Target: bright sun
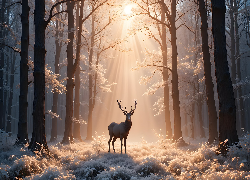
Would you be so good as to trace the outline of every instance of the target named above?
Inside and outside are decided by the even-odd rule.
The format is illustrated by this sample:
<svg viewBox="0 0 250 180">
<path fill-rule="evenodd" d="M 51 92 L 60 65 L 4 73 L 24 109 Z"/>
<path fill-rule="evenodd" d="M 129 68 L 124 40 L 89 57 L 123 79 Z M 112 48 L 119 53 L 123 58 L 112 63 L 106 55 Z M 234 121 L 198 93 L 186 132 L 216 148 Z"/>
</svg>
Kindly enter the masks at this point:
<svg viewBox="0 0 250 180">
<path fill-rule="evenodd" d="M 132 5 L 126 5 L 124 9 L 124 13 L 127 15 L 130 15 L 132 12 Z"/>
</svg>

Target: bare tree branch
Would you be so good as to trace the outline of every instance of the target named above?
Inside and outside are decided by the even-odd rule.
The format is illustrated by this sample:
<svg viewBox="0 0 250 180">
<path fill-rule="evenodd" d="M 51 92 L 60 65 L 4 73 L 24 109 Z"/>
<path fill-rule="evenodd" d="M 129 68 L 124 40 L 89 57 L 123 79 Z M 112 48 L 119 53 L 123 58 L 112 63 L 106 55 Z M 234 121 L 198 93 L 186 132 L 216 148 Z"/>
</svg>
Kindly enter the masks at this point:
<svg viewBox="0 0 250 180">
<path fill-rule="evenodd" d="M 85 22 L 97 9 L 108 1 L 109 0 L 106 0 L 100 4 L 91 11 L 92 12 L 81 21 Z"/>
<path fill-rule="evenodd" d="M 178 30 L 181 26 L 185 26 L 188 30 L 194 34 L 195 34 L 194 30 L 190 29 L 190 27 L 189 27 L 184 23 L 182 24 L 175 29 Z"/>
<path fill-rule="evenodd" d="M 21 50 L 18 48 L 7 45 L 6 44 L 0 43 L 0 45 L 7 47 L 13 50 L 14 52 L 21 53 Z"/>
<path fill-rule="evenodd" d="M 76 2 L 81 0 L 64 0 L 59 2 L 58 2 L 53 5 L 50 10 L 50 14 L 48 20 L 45 21 L 45 25 L 47 26 L 47 25 L 55 15 L 60 13 L 62 12 L 66 12 L 68 11 L 64 11 L 58 12 L 57 13 L 53 15 L 53 11 L 55 7 L 63 3 L 68 2 L 73 2 L 71 1 Z"/>
<path fill-rule="evenodd" d="M 4 9 L 7 9 L 16 4 L 21 4 L 22 6 L 22 2 L 20 1 L 16 1 L 18 2 L 15 2 L 5 7 Z"/>
</svg>

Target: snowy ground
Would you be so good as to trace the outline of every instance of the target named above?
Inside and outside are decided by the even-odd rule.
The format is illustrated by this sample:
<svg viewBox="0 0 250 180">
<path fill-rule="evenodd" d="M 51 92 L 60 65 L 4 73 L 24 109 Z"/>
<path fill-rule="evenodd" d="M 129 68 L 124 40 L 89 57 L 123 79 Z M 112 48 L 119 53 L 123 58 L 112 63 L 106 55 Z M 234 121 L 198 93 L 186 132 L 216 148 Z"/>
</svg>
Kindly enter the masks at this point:
<svg viewBox="0 0 250 180">
<path fill-rule="evenodd" d="M 13 140 L 9 138 L 7 145 L 0 145 L 0 179 L 15 179 L 15 177 L 25 179 L 42 179 L 46 180 L 51 179 L 132 179 L 209 179 L 250 179 L 249 165 L 250 157 L 250 135 L 245 136 L 241 141 L 242 148 L 231 147 L 227 158 L 215 154 L 216 147 L 210 147 L 197 141 L 190 141 L 190 145 L 183 147 L 177 147 L 178 145 L 170 142 L 169 140 L 164 140 L 160 135 L 158 142 L 152 143 L 147 143 L 144 139 L 140 142 L 127 142 L 127 154 L 120 154 L 120 142 L 118 139 L 115 144 L 116 153 L 108 153 L 108 148 L 107 139 L 103 136 L 95 136 L 94 142 L 79 142 L 69 145 L 62 145 L 59 143 L 48 143 L 50 152 L 54 155 L 54 158 L 47 159 L 39 156 L 39 152 L 36 156 L 26 148 L 13 147 Z"/>
</svg>

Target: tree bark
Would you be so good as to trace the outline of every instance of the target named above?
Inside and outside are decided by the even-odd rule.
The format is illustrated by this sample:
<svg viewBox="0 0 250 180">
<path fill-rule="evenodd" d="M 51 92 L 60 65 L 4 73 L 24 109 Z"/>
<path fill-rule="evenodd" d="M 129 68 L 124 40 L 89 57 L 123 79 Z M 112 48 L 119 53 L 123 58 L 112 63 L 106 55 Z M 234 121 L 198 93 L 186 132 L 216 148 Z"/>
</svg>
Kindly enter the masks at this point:
<svg viewBox="0 0 250 180">
<path fill-rule="evenodd" d="M 75 93 L 74 110 L 74 116 L 76 120 L 79 120 L 80 99 L 80 58 L 81 40 L 82 25 L 83 21 L 82 22 L 83 15 L 83 11 L 84 1 L 82 0 L 78 6 L 78 12 L 80 8 L 80 12 L 77 35 L 77 47 L 76 58 L 79 63 L 76 69 L 75 76 Z M 74 126 L 73 136 L 75 139 L 82 140 L 81 138 L 80 131 L 80 123 L 81 122 L 77 121 L 75 123 L 74 121 L 73 128 Z"/>
<path fill-rule="evenodd" d="M 11 114 L 12 116 L 11 112 L 12 108 L 13 95 L 13 91 L 14 77 L 15 65 L 16 57 L 14 53 L 12 62 L 11 66 L 10 79 L 10 91 L 8 103 L 8 112 L 7 121 L 6 132 L 12 132 L 11 129 L 11 123 L 12 119 Z"/>
<path fill-rule="evenodd" d="M 198 100 L 198 117 L 200 124 L 200 136 L 201 138 L 205 138 L 205 133 L 203 120 L 202 113 L 202 99 L 201 95 L 199 95 Z"/>
<path fill-rule="evenodd" d="M 7 105 L 8 93 L 7 86 L 8 88 L 8 83 L 9 79 L 8 81 L 9 69 L 9 63 L 10 65 L 9 60 L 10 60 L 8 56 L 6 56 L 5 59 L 6 63 L 5 72 L 5 76 L 3 88 L 4 88 L 4 96 L 3 100 L 4 98 L 3 109 L 3 123 L 4 131 L 6 131 L 6 127 L 7 121 L 6 117 L 7 113 Z M 7 34 L 5 30 L 4 33 L 4 37 L 7 37 Z M 7 49 L 6 52 L 6 54 L 9 54 L 9 49 Z"/>
<path fill-rule="evenodd" d="M 3 74 L 4 66 L 4 53 L 3 49 L 4 45 L 1 45 L 1 52 L 0 71 L 0 129 L 4 130 L 3 129 L 5 128 L 3 116 L 4 113 L 3 108 L 4 100 L 3 91 L 4 83 L 3 85 L 4 78 Z M 6 0 L 2 0 L 2 6 L 0 10 L 1 14 L 1 23 L 2 24 L 4 23 L 5 7 Z M 5 26 L 1 25 L 0 28 L 0 39 L 2 39 L 2 43 L 4 44 L 4 27 Z"/>
<path fill-rule="evenodd" d="M 177 54 L 177 49 L 176 38 L 177 40 L 176 33 L 175 19 L 176 17 L 176 0 L 172 0 L 171 7 L 171 17 L 170 21 L 171 29 L 170 31 L 171 35 L 172 55 L 172 93 L 173 101 L 174 119 L 174 140 L 178 140 L 181 136 L 182 137 L 181 125 L 180 108 L 179 104 L 180 104 L 179 98 L 178 81 L 177 62 L 177 58 L 178 52 Z"/>
<path fill-rule="evenodd" d="M 21 17 L 22 25 L 21 49 L 20 73 L 20 85 L 19 106 L 19 113 L 18 132 L 17 137 L 16 144 L 21 144 L 19 145 L 25 144 L 29 142 L 28 138 L 27 117 L 27 113 L 28 103 L 27 99 L 28 89 L 28 57 L 29 37 L 29 11 L 30 9 L 28 5 L 28 0 L 23 0 L 22 3 L 22 13 Z"/>
<path fill-rule="evenodd" d="M 92 140 L 92 121 L 93 105 L 93 85 L 92 64 L 93 54 L 94 40 L 94 36 L 95 32 L 94 29 L 94 25 L 95 19 L 93 14 L 92 17 L 92 29 L 91 40 L 91 44 L 89 56 L 89 111 L 88 118 L 87 131 L 87 135 L 86 140 Z"/>
<path fill-rule="evenodd" d="M 34 57 L 34 70 L 33 74 L 34 78 L 34 90 L 33 113 L 33 130 L 31 142 L 29 145 L 29 149 L 33 151 L 39 151 L 43 150 L 43 153 L 48 150 L 46 139 L 45 128 L 45 52 L 46 54 L 45 45 L 45 35 L 46 23 L 44 19 L 45 17 L 45 0 L 35 0 L 35 11 L 34 16 L 35 30 L 35 34 Z"/>
<path fill-rule="evenodd" d="M 211 74 L 211 66 L 209 49 L 208 42 L 208 35 L 207 31 L 208 27 L 207 18 L 207 13 L 205 5 L 204 0 L 199 0 L 199 8 L 201 19 L 201 29 L 202 43 L 202 47 L 204 66 L 204 71 L 206 90 L 207 104 L 208 108 L 209 122 L 209 137 L 208 142 L 211 143 L 218 137 L 217 126 L 217 114 L 215 105 L 214 94 L 214 90 L 213 92 L 214 86 Z"/>
<path fill-rule="evenodd" d="M 167 66 L 167 51 L 166 34 L 166 27 L 163 23 L 162 25 L 162 34 L 161 38 L 162 42 L 162 48 L 163 66 L 163 80 L 165 84 L 164 87 L 164 104 L 165 116 L 166 130 L 166 134 L 167 138 L 172 138 L 172 131 L 170 118 L 169 101 L 169 93 L 168 78 L 169 78 Z M 161 21 L 164 22 L 165 22 L 165 14 L 163 5 L 162 5 L 161 6 Z M 163 1 L 162 1 L 162 4 L 165 2 Z"/>
<path fill-rule="evenodd" d="M 235 54 L 235 36 L 234 31 L 235 33 L 234 22 L 234 6 L 233 1 L 235 0 L 230 0 L 230 11 L 229 9 L 230 17 L 230 25 L 231 23 L 230 30 L 231 45 L 230 49 L 231 53 L 231 64 L 232 62 L 231 71 L 231 75 L 232 83 L 235 84 L 236 84 L 236 71 Z"/>
<path fill-rule="evenodd" d="M 220 143 L 219 148 L 222 154 L 226 154 L 226 149 L 227 145 L 231 145 L 238 141 L 238 137 L 236 129 L 236 109 L 233 89 L 231 80 L 229 70 L 227 59 L 226 41 L 225 30 L 225 15 L 226 9 L 225 4 L 225 0 L 212 0 L 212 29 L 214 41 L 214 57 L 216 73 L 218 97 L 219 99 L 219 139 Z M 223 143 L 227 139 L 227 143 Z"/>
<path fill-rule="evenodd" d="M 55 74 L 59 74 L 59 64 L 61 49 L 61 43 L 59 43 L 59 38 L 63 37 L 61 32 L 59 33 L 60 30 L 59 29 L 61 24 L 62 23 L 57 20 L 56 21 L 56 26 L 55 43 L 56 47 L 55 62 L 54 67 L 55 65 Z M 57 140 L 57 122 L 58 118 L 57 117 L 53 117 L 52 120 L 51 136 L 50 141 L 52 142 L 56 140 Z M 57 112 L 58 105 L 57 107 L 58 101 L 58 93 L 59 92 L 55 91 L 53 93 L 53 99 L 52 112 L 57 114 L 58 110 Z M 59 13 L 59 9 L 57 6 L 57 10 Z M 57 80 L 59 80 L 59 77 L 57 77 Z"/>
<path fill-rule="evenodd" d="M 236 51 L 235 55 L 237 64 L 237 82 L 241 81 L 241 70 L 240 63 L 241 65 L 240 50 L 239 37 L 238 16 L 238 9 L 237 7 L 237 11 L 235 11 L 235 29 L 236 39 L 235 43 Z M 243 133 L 242 130 L 246 128 L 245 125 L 244 107 L 243 106 L 242 89 L 242 87 L 241 86 L 238 90 L 239 105 L 238 106 L 238 112 L 240 120 L 240 132 L 237 133 L 240 135 L 244 134 Z M 234 0 L 235 6 L 238 7 L 238 5 L 236 1 L 237 0 Z"/>
<path fill-rule="evenodd" d="M 74 29 L 74 16 L 73 14 L 74 2 L 67 2 L 68 22 L 68 37 L 69 41 L 67 47 L 67 63 L 68 61 L 67 70 L 67 76 L 66 95 L 66 110 L 65 125 L 65 129 L 64 136 L 62 142 L 64 144 L 68 144 L 72 142 L 73 140 L 72 128 L 73 108 L 73 96 L 74 80 L 73 82 L 74 74 L 73 54 L 73 49 Z"/>
<path fill-rule="evenodd" d="M 195 103 L 193 100 L 192 105 L 192 113 L 190 119 L 190 124 L 191 124 L 190 126 L 191 130 L 190 128 L 191 135 L 190 136 L 193 140 L 194 138 L 194 127 L 195 113 Z M 195 87 L 194 90 L 193 96 L 195 96 Z"/>
</svg>

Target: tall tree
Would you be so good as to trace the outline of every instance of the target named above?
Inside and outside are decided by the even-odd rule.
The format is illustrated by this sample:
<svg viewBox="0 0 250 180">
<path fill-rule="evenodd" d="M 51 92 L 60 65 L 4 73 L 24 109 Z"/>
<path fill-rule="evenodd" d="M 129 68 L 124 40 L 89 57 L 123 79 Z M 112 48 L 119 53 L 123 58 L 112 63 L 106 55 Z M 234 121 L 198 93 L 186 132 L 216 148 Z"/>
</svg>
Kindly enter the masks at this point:
<svg viewBox="0 0 250 180">
<path fill-rule="evenodd" d="M 95 21 L 95 17 L 96 16 L 92 15 L 91 32 L 91 41 L 90 45 L 89 60 L 89 109 L 88 118 L 87 131 L 87 135 L 86 140 L 92 140 L 92 114 L 94 106 L 93 105 L 93 80 L 92 67 L 93 53 L 94 43 L 95 27 L 94 25 Z M 93 9 L 93 6 L 92 7 Z"/>
<path fill-rule="evenodd" d="M 169 93 L 168 80 L 169 78 L 167 66 L 167 50 L 166 33 L 166 27 L 163 23 L 162 25 L 162 34 L 161 38 L 162 42 L 162 48 L 163 66 L 163 72 L 164 90 L 164 105 L 165 115 L 166 131 L 166 135 L 169 137 L 167 138 L 172 138 L 172 131 L 170 119 L 169 101 Z M 165 22 L 165 13 L 163 5 L 164 1 L 162 0 L 161 7 L 161 20 L 164 24 Z"/>
<path fill-rule="evenodd" d="M 181 125 L 180 106 L 179 94 L 178 83 L 177 61 L 178 52 L 177 51 L 177 46 L 176 39 L 177 41 L 176 31 L 176 27 L 175 23 L 176 17 L 176 0 L 172 0 L 171 5 L 171 17 L 169 18 L 170 24 L 171 41 L 172 49 L 172 94 L 173 100 L 174 120 L 174 138 L 172 139 L 176 140 L 182 137 Z"/>
<path fill-rule="evenodd" d="M 202 47 L 204 66 L 204 71 L 206 90 L 207 104 L 208 108 L 209 122 L 209 137 L 208 142 L 211 143 L 218 137 L 217 128 L 217 114 L 215 105 L 214 94 L 214 90 L 213 92 L 214 86 L 211 74 L 211 66 L 209 49 L 208 42 L 208 35 L 207 28 L 208 30 L 207 15 L 207 11 L 206 9 L 204 0 L 199 0 L 199 10 L 201 18 L 201 31 L 202 43 Z"/>
<path fill-rule="evenodd" d="M 53 10 L 60 4 L 64 3 L 66 1 L 61 1 L 54 4 L 50 10 L 49 16 L 47 20 L 45 20 L 45 0 L 35 0 L 35 12 L 34 16 L 35 30 L 35 34 L 34 57 L 34 70 L 33 74 L 34 78 L 34 90 L 33 113 L 33 129 L 32 138 L 28 148 L 33 151 L 48 150 L 45 131 L 45 56 L 46 52 L 45 47 L 45 31 L 48 24 L 55 15 L 65 11 L 58 12 L 53 15 Z"/>
<path fill-rule="evenodd" d="M 12 127 L 11 122 L 12 118 L 11 113 L 12 108 L 13 94 L 13 87 L 14 81 L 15 65 L 16 58 L 15 54 L 11 53 L 13 54 L 11 65 L 10 76 L 10 85 L 8 86 L 10 86 L 9 90 L 10 88 L 8 103 L 8 114 L 7 119 L 6 132 L 12 132 L 11 129 L 11 125 Z"/>
<path fill-rule="evenodd" d="M 74 117 L 76 121 L 74 122 L 73 127 L 74 127 L 73 136 L 76 139 L 81 140 L 80 129 L 79 115 L 80 103 L 80 63 L 79 63 L 76 69 L 75 76 L 75 92 L 74 111 Z M 83 10 L 84 2 L 85 1 L 81 0 L 80 4 L 78 4 L 78 13 L 80 9 L 80 11 L 79 20 L 78 18 L 77 42 L 76 57 L 76 61 L 80 62 L 80 56 L 81 40 L 81 36 L 83 20 Z"/>
<path fill-rule="evenodd" d="M 9 59 L 9 49 L 7 49 L 6 52 L 5 63 L 6 61 L 5 66 L 5 75 L 3 89 L 4 87 L 4 96 L 3 100 L 4 98 L 3 109 L 3 121 L 4 119 L 3 123 L 4 131 L 6 131 L 6 124 L 7 120 L 6 122 L 7 107 L 8 91 L 8 83 L 9 67 L 10 64 Z M 4 37 L 7 37 L 7 33 L 5 29 L 4 32 Z M 6 19 L 8 19 L 7 17 Z M 6 23 L 7 25 L 7 22 Z"/>
<path fill-rule="evenodd" d="M 231 58 L 231 64 L 232 62 L 231 71 L 231 75 L 232 83 L 235 84 L 236 84 L 236 71 L 235 54 L 235 36 L 234 19 L 234 0 L 230 0 L 230 8 L 229 12 L 230 16 L 230 32 L 231 44 L 230 48 L 231 56 L 230 54 Z"/>
<path fill-rule="evenodd" d="M 4 129 L 5 128 L 4 123 L 3 115 L 5 112 L 3 110 L 4 98 L 3 94 L 4 86 L 3 87 L 4 78 L 3 74 L 4 68 L 4 53 L 3 49 L 4 43 L 4 22 L 5 10 L 5 6 L 6 0 L 2 0 L 2 6 L 0 10 L 1 21 L 0 32 L 0 39 L 2 40 L 1 45 L 1 50 L 0 55 L 1 59 L 0 64 L 0 129 Z"/>
<path fill-rule="evenodd" d="M 235 10 L 234 16 L 234 20 L 235 26 L 234 24 L 235 30 L 235 53 L 237 69 L 236 70 L 237 78 L 237 82 L 241 81 L 241 60 L 240 53 L 239 32 L 238 17 L 240 2 L 235 0 L 234 0 Z M 245 119 L 243 107 L 242 89 L 242 87 L 238 88 L 240 89 L 237 89 L 239 101 L 238 109 L 240 121 L 240 132 L 237 133 L 240 135 L 242 135 L 242 128 L 245 128 Z"/>
<path fill-rule="evenodd" d="M 216 73 L 217 87 L 219 102 L 219 139 L 220 143 L 219 147 L 220 151 L 224 154 L 226 153 L 226 146 L 231 145 L 238 141 L 238 137 L 236 129 L 236 109 L 233 89 L 231 80 L 229 70 L 227 59 L 226 41 L 225 30 L 225 15 L 226 9 L 225 4 L 225 0 L 211 0 L 212 6 L 212 30 L 214 41 L 214 57 Z M 226 139 L 228 140 L 225 144 L 223 143 Z"/>
<path fill-rule="evenodd" d="M 55 67 L 55 74 L 59 74 L 59 63 L 61 50 L 62 44 L 62 42 L 59 42 L 59 40 L 62 36 L 62 33 L 60 29 L 61 25 L 61 23 L 57 18 L 56 22 L 56 26 L 55 41 L 56 48 L 55 61 L 54 65 Z M 50 141 L 55 141 L 57 138 L 57 122 L 58 118 L 55 116 L 53 116 L 52 120 L 51 137 Z M 54 90 L 53 95 L 53 99 L 52 112 L 56 114 L 57 114 L 58 102 L 58 91 L 56 90 Z M 57 12 L 59 12 L 59 6 L 57 6 Z M 59 76 L 58 75 L 57 80 L 59 80 Z"/>
<path fill-rule="evenodd" d="M 27 113 L 28 103 L 27 99 L 28 89 L 28 56 L 29 36 L 29 11 L 30 9 L 28 5 L 28 0 L 23 0 L 22 3 L 22 13 L 21 17 L 22 25 L 21 49 L 20 73 L 20 85 L 19 106 L 19 114 L 18 131 L 16 144 L 25 144 L 30 140 L 28 140 L 27 119 Z"/>
<path fill-rule="evenodd" d="M 163 2 L 165 1 L 158 1 L 158 2 L 162 7 L 167 18 L 168 22 L 169 23 L 165 23 L 160 20 L 157 17 L 153 17 L 147 7 L 146 9 L 139 5 L 144 10 L 145 10 L 148 16 L 153 19 L 159 23 L 164 25 L 168 27 L 170 31 L 171 36 L 172 56 L 172 96 L 173 100 L 174 120 L 174 134 L 173 138 L 174 140 L 178 140 L 182 136 L 181 125 L 180 106 L 179 94 L 178 83 L 177 61 L 178 52 L 177 51 L 177 40 L 176 29 L 177 31 L 176 24 L 176 0 L 172 0 L 174 1 L 171 1 L 171 10 L 170 12 L 168 6 Z M 148 3 L 147 1 L 147 5 L 149 5 Z"/>
<path fill-rule="evenodd" d="M 30 141 L 29 148 L 33 151 L 39 151 L 43 149 L 47 150 L 48 148 L 46 139 L 45 128 L 45 52 L 46 54 L 45 47 L 45 31 L 47 24 L 44 19 L 45 17 L 45 0 L 35 0 L 35 11 L 34 16 L 35 30 L 35 34 L 34 57 L 34 70 L 33 74 L 34 78 L 34 90 L 33 113 L 33 130 L 31 142 Z"/>
<path fill-rule="evenodd" d="M 68 144 L 73 141 L 72 127 L 73 109 L 73 96 L 74 80 L 73 82 L 74 76 L 74 70 L 73 53 L 73 49 L 74 29 L 74 18 L 73 11 L 75 2 L 67 2 L 68 22 L 68 37 L 69 41 L 67 47 L 67 76 L 66 95 L 66 110 L 65 125 L 65 129 L 64 136 L 62 142 L 62 143 L 67 144 Z"/>
</svg>

